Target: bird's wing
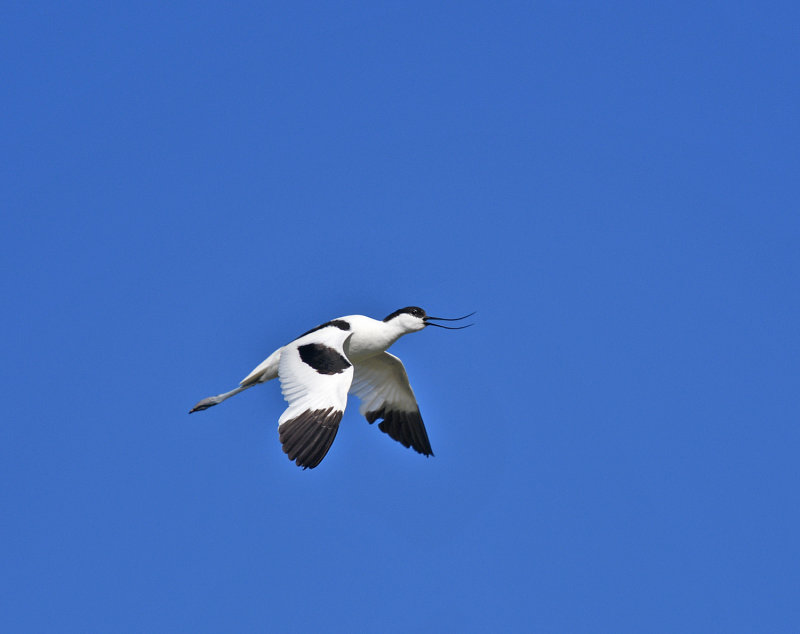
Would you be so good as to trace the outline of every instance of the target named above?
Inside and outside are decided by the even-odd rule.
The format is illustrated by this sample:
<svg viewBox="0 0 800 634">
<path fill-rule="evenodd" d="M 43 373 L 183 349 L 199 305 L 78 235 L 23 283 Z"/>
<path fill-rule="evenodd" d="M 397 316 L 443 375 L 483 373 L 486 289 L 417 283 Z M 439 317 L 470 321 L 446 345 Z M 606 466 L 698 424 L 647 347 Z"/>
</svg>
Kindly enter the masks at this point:
<svg viewBox="0 0 800 634">
<path fill-rule="evenodd" d="M 404 366 L 398 358 L 386 351 L 356 364 L 354 375 L 350 391 L 361 399 L 360 413 L 371 423 L 378 419 L 384 419 L 379 425 L 380 430 L 407 447 L 411 447 L 419 453 L 428 456 L 433 454 L 424 424 Z"/>
<path fill-rule="evenodd" d="M 279 435 L 285 454 L 299 466 L 313 469 L 326 455 L 335 437 L 346 406 L 347 395 L 353 376 L 353 367 L 343 351 L 344 343 L 352 333 L 333 326 L 328 326 L 305 335 L 285 346 L 281 352 L 278 370 L 283 396 L 289 405 L 279 419 Z"/>
</svg>

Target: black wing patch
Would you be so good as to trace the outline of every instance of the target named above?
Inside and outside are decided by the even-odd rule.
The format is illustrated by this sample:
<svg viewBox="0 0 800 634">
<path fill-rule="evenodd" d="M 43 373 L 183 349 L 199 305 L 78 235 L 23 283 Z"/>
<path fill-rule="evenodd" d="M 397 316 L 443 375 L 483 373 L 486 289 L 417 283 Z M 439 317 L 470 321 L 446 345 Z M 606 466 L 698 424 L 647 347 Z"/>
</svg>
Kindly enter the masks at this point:
<svg viewBox="0 0 800 634">
<path fill-rule="evenodd" d="M 337 374 L 342 372 L 351 366 L 350 362 L 336 350 L 328 346 L 317 343 L 310 343 L 298 347 L 299 354 L 302 361 L 319 373 L 329 375 Z"/>
<path fill-rule="evenodd" d="M 344 331 L 349 331 L 351 328 L 350 324 L 345 320 L 340 319 L 337 319 L 326 322 L 307 331 L 295 339 L 295 340 L 312 333 L 327 327 L 332 326 Z"/>
<path fill-rule="evenodd" d="M 342 411 L 330 407 L 326 409 L 312 410 L 304 412 L 298 416 L 285 422 L 279 426 L 279 436 L 283 450 L 291 460 L 304 469 L 316 467 L 326 455 L 332 444 L 338 431 L 338 427 L 343 415 Z"/>
<path fill-rule="evenodd" d="M 386 411 L 385 407 L 379 410 L 366 413 L 366 418 L 369 423 L 373 423 L 378 419 L 384 419 L 378 426 L 380 430 L 408 448 L 412 448 L 417 452 L 426 456 L 434 456 L 425 427 L 419 412 L 408 412 L 397 410 Z"/>
</svg>

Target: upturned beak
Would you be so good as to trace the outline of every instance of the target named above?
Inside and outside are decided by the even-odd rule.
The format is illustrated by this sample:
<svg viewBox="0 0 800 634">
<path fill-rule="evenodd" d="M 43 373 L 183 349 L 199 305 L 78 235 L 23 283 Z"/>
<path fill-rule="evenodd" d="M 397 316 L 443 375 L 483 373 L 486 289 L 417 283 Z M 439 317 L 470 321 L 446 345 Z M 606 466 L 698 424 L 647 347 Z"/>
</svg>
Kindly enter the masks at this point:
<svg viewBox="0 0 800 634">
<path fill-rule="evenodd" d="M 463 329 L 471 326 L 475 324 L 469 324 L 461 326 L 447 326 L 435 323 L 430 320 L 443 321 L 459 321 L 471 316 L 475 314 L 475 311 L 471 313 L 461 317 L 455 318 L 444 318 L 429 316 L 424 317 L 423 320 L 426 326 L 433 326 L 441 328 L 454 330 L 459 329 Z"/>
</svg>

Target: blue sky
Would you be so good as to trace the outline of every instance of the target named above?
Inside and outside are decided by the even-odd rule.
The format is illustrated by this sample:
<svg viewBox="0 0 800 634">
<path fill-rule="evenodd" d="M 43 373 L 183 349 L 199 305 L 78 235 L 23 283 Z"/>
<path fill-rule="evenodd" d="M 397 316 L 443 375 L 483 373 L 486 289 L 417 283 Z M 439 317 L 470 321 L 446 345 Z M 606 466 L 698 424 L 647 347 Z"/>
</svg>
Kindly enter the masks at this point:
<svg viewBox="0 0 800 634">
<path fill-rule="evenodd" d="M 0 25 L 3 161 L 0 172 L 4 416 L 0 432 L 1 619 L 7 631 L 414 631 L 671 632 L 798 631 L 800 382 L 798 11 L 796 3 L 334 3 L 38 3 L 7 4 Z M 367 425 L 352 401 L 330 453 L 316 470 L 300 471 L 282 455 L 276 428 L 284 403 L 274 382 L 190 418 L 186 412 L 198 399 L 231 388 L 275 348 L 322 321 L 356 312 L 380 318 L 410 303 L 444 317 L 478 310 L 476 327 L 460 332 L 430 330 L 404 338 L 392 349 L 406 364 L 437 457 L 426 460 Z"/>
</svg>

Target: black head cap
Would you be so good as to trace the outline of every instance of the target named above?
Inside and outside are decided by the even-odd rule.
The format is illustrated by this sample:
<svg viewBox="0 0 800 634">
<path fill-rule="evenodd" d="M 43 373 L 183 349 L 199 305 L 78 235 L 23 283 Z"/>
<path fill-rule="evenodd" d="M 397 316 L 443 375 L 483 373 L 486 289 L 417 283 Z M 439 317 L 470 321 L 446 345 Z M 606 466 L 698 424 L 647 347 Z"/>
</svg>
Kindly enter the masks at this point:
<svg viewBox="0 0 800 634">
<path fill-rule="evenodd" d="M 415 317 L 424 318 L 426 315 L 425 311 L 422 308 L 414 306 L 410 306 L 395 311 L 383 319 L 384 322 L 388 322 L 395 317 L 401 314 L 407 313 Z"/>
</svg>

